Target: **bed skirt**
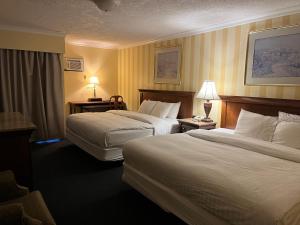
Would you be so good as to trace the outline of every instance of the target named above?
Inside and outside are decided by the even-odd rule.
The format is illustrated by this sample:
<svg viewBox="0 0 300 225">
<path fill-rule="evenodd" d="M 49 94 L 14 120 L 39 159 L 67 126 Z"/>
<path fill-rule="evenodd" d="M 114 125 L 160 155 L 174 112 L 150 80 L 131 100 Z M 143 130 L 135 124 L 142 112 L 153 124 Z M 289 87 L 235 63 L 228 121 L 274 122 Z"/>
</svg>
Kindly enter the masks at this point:
<svg viewBox="0 0 300 225">
<path fill-rule="evenodd" d="M 69 129 L 67 129 L 66 134 L 66 138 L 73 143 L 79 147 L 99 160 L 104 161 L 114 161 L 123 160 L 122 148 L 118 147 L 108 148 L 101 148 L 101 147 L 89 142 Z"/>
<path fill-rule="evenodd" d="M 161 184 L 144 174 L 125 163 L 122 177 L 123 181 L 127 183 L 146 197 L 154 202 L 166 211 L 172 213 L 181 219 L 188 224 L 193 225 L 230 225 L 222 220 L 209 213 L 203 209 L 195 206 L 188 199 L 184 198 L 164 185 Z"/>
</svg>

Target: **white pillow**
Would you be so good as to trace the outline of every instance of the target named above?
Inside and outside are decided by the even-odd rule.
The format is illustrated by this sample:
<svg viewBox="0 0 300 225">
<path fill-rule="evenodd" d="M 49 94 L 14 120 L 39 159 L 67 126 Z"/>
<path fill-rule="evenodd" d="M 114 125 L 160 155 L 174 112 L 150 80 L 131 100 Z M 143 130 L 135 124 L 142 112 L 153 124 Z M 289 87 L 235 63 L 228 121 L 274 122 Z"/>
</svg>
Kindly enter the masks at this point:
<svg viewBox="0 0 300 225">
<path fill-rule="evenodd" d="M 151 113 L 151 115 L 161 118 L 166 118 L 173 104 L 174 103 L 158 102 L 155 106 Z"/>
<path fill-rule="evenodd" d="M 181 103 L 182 102 L 177 102 L 179 103 L 172 103 L 171 109 L 170 110 L 167 116 L 167 118 L 177 119 L 175 118 L 177 118 Z"/>
<path fill-rule="evenodd" d="M 239 116 L 235 130 L 235 134 L 251 137 L 267 141 L 271 141 L 273 136 L 274 132 L 277 122 L 277 117 L 266 116 L 259 114 L 250 112 L 242 109 Z"/>
<path fill-rule="evenodd" d="M 151 114 L 151 113 L 155 106 L 158 102 L 159 101 L 144 100 L 140 106 L 138 110 L 138 112 L 146 114 Z"/>
<path fill-rule="evenodd" d="M 279 122 L 283 121 L 292 122 L 299 122 L 300 124 L 300 115 L 296 115 L 283 112 L 279 112 L 279 119 L 278 117 Z"/>
<path fill-rule="evenodd" d="M 300 122 L 292 122 L 282 121 L 278 123 L 275 130 L 272 142 L 283 145 L 295 148 L 300 149 L 300 140 L 299 136 L 300 132 Z"/>
</svg>

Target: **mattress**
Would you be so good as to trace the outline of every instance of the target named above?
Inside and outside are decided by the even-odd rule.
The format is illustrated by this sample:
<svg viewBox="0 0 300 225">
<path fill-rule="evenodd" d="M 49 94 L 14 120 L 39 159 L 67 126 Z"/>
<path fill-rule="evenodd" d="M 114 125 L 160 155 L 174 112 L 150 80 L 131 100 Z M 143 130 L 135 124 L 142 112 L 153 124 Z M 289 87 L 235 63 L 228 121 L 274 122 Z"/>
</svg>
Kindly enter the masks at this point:
<svg viewBox="0 0 300 225">
<path fill-rule="evenodd" d="M 217 128 L 210 131 L 214 132 L 218 132 L 230 134 L 234 134 L 234 129 L 222 128 Z"/>
<path fill-rule="evenodd" d="M 123 180 L 145 196 L 161 207 L 163 209 L 174 214 L 180 218 L 188 224 L 199 225 L 231 225 L 221 220 L 217 217 L 209 213 L 203 209 L 195 206 L 186 199 L 181 196 L 169 187 L 165 185 L 163 185 L 137 169 L 134 168 L 125 162 L 123 164 L 124 168 L 122 178 Z"/>
<path fill-rule="evenodd" d="M 124 170 L 123 179 L 146 196 L 160 205 L 166 210 L 175 214 L 189 224 L 197 225 L 206 224 L 217 225 L 221 224 L 244 225 L 262 225 L 266 224 L 275 225 L 293 225 L 300 224 L 300 163 L 300 154 L 299 150 L 251 138 L 247 138 L 222 132 L 199 130 L 194 130 L 187 133 L 137 139 L 129 142 L 124 146 Z"/>
<path fill-rule="evenodd" d="M 179 126 L 177 120 L 167 119 L 161 119 L 148 115 L 134 112 L 117 110 L 112 110 L 108 112 L 96 113 L 83 113 L 70 115 L 67 119 L 67 127 L 66 136 L 70 141 L 100 160 L 118 160 L 123 159 L 122 154 L 122 148 L 123 144 L 130 140 L 137 138 L 171 133 L 179 129 Z"/>
</svg>

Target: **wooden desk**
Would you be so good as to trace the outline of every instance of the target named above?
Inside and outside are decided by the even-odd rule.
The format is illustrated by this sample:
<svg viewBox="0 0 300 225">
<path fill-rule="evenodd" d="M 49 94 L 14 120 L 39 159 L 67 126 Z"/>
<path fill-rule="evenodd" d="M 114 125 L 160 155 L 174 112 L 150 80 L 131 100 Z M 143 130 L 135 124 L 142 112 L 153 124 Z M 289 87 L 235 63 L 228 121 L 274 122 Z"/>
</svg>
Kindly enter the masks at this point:
<svg viewBox="0 0 300 225">
<path fill-rule="evenodd" d="M 32 173 L 31 150 L 29 140 L 32 133 L 36 128 L 34 124 L 24 118 L 22 114 L 18 112 L 5 113 L 1 112 L 0 115 L 0 145 L 1 149 L 0 154 L 0 170 L 12 170 L 14 173 L 19 184 L 27 186 L 32 188 Z"/>
<path fill-rule="evenodd" d="M 124 102 L 115 104 L 114 103 L 107 100 L 108 101 L 98 101 L 94 102 L 82 101 L 77 101 L 69 102 L 70 106 L 70 114 L 76 113 L 89 112 L 104 112 L 111 109 L 122 109 L 126 110 L 126 105 Z"/>
</svg>

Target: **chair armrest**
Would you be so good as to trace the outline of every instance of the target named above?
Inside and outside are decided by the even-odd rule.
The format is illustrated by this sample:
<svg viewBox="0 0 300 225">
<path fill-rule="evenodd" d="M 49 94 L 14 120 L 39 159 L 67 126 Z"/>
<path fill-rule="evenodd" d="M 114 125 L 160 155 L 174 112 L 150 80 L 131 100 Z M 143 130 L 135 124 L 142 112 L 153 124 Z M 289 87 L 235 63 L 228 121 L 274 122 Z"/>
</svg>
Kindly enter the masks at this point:
<svg viewBox="0 0 300 225">
<path fill-rule="evenodd" d="M 31 217 L 26 213 L 22 204 L 20 203 L 12 203 L 8 204 L 0 205 L 0 224 L 7 224 L 5 225 L 12 224 L 17 224 L 36 225 L 43 225 L 42 221 L 39 220 Z"/>
<path fill-rule="evenodd" d="M 21 197 L 29 193 L 29 192 L 28 188 L 21 186 L 19 186 L 16 182 L 14 175 L 12 171 L 1 171 L 0 174 L 0 202 L 7 201 L 16 198 Z"/>
<path fill-rule="evenodd" d="M 24 208 L 23 208 L 22 204 L 18 203 L 12 203 L 14 204 L 10 204 L 0 205 L 0 224 L 23 224 L 22 221 L 22 216 L 24 212 Z"/>
</svg>

